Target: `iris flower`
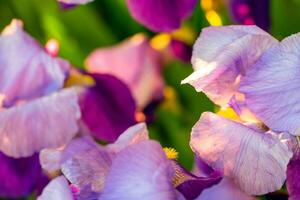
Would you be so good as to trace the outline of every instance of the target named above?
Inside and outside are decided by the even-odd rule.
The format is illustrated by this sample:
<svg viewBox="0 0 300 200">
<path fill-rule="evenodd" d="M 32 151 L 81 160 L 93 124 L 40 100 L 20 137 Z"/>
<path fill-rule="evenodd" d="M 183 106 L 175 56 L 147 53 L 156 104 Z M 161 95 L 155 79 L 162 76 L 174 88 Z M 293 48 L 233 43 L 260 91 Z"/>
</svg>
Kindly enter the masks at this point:
<svg viewBox="0 0 300 200">
<path fill-rule="evenodd" d="M 136 20 L 151 30 L 157 32 L 169 32 L 176 29 L 180 27 L 182 21 L 189 16 L 190 16 L 197 3 L 197 0 L 150 0 L 152 1 L 146 0 L 126 0 L 127 5 L 131 15 Z M 74 5 L 83 4 L 89 3 L 94 0 L 58 0 L 63 6 L 67 8 Z"/>
<path fill-rule="evenodd" d="M 32 171 L 36 170 L 36 177 L 41 176 L 41 169 L 38 163 L 38 155 L 32 156 L 45 148 L 56 148 L 68 143 L 76 135 L 84 132 L 106 141 L 114 141 L 127 128 L 135 123 L 134 115 L 136 110 L 135 103 L 130 91 L 124 83 L 113 76 L 107 75 L 78 73 L 77 78 L 83 82 L 87 78 L 92 84 L 73 87 L 63 88 L 74 80 L 74 70 L 70 71 L 70 64 L 57 56 L 57 45 L 54 50 L 47 45 L 46 50 L 41 46 L 23 30 L 21 21 L 13 20 L 11 24 L 5 28 L 0 37 L 0 69 L 1 73 L 0 88 L 1 103 L 0 120 L 1 124 L 0 129 L 1 140 L 0 145 L 2 164 L 0 170 L 0 174 L 5 181 L 9 177 L 14 177 L 10 184 L 0 185 L 0 195 L 11 197 L 25 196 L 37 187 L 39 179 L 32 176 Z M 24 176 L 15 168 L 18 163 L 24 163 L 25 167 L 29 162 L 33 165 L 23 169 Z M 9 157 L 19 158 L 14 159 Z"/>
<path fill-rule="evenodd" d="M 77 121 L 80 117 L 80 113 L 76 91 L 72 88 L 67 89 L 63 89 L 64 81 L 69 69 L 69 63 L 64 60 L 50 56 L 37 42 L 23 31 L 21 21 L 13 20 L 11 24 L 5 28 L 0 37 L 0 95 L 1 93 L 0 131 L 1 141 L 0 146 L 0 150 L 7 155 L 17 158 L 30 156 L 44 148 L 49 147 L 57 147 L 62 145 L 69 141 L 76 133 L 78 129 Z"/>
<path fill-rule="evenodd" d="M 166 200 L 170 199 L 184 199 L 183 195 L 187 195 L 187 193 L 201 193 L 205 189 L 210 187 L 220 181 L 220 175 L 216 172 L 207 177 L 198 177 L 191 174 L 186 171 L 175 161 L 170 158 L 172 153 L 165 153 L 159 143 L 148 139 L 148 133 L 145 124 L 141 123 L 134 126 L 126 130 L 114 143 L 103 146 L 95 143 L 94 141 L 87 137 L 78 138 L 71 141 L 67 146 L 57 149 L 46 149 L 42 151 L 40 158 L 43 168 L 50 173 L 60 169 L 64 176 L 54 179 L 44 190 L 39 200 L 56 198 L 60 195 L 62 190 L 66 190 L 71 200 L 74 194 L 79 200 L 84 196 L 93 199 L 162 199 Z M 68 181 L 71 182 L 73 188 L 77 188 L 75 194 L 70 187 Z M 137 184 L 141 187 L 136 188 Z"/>
<path fill-rule="evenodd" d="M 189 82 L 199 91 L 203 91 L 209 98 L 222 107 L 232 106 L 241 117 L 244 113 L 240 110 L 247 109 L 257 119 L 254 121 L 240 118 L 235 120 L 228 119 L 212 113 L 203 113 L 200 119 L 193 128 L 190 144 L 195 153 L 214 169 L 219 170 L 227 177 L 231 178 L 242 190 L 251 195 L 261 195 L 280 189 L 284 183 L 288 174 L 287 183 L 291 198 L 297 197 L 297 185 L 292 175 L 298 167 L 298 145 L 295 138 L 299 133 L 298 112 L 297 83 L 298 61 L 297 57 L 300 47 L 300 34 L 295 34 L 279 42 L 266 33 L 254 26 L 228 26 L 226 27 L 211 27 L 204 30 L 195 45 L 192 61 L 196 72 L 182 82 Z M 212 41 L 219 41 L 213 44 Z"/>
</svg>

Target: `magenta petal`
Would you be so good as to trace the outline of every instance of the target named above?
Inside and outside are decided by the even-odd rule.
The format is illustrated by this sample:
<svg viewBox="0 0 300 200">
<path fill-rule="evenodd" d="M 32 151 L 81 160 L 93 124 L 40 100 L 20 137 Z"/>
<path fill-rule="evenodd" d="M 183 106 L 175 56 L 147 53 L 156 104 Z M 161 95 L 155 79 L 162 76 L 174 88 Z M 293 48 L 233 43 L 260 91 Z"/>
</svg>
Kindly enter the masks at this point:
<svg viewBox="0 0 300 200">
<path fill-rule="evenodd" d="M 163 84 L 163 79 L 161 73 L 160 56 L 150 45 L 146 35 L 138 34 L 113 47 L 101 48 L 96 50 L 90 54 L 86 61 L 88 71 L 92 73 L 101 73 L 113 75 L 126 83 L 135 99 L 137 104 L 138 108 L 142 109 L 149 104 L 152 100 L 156 100 L 162 96 Z"/>
<path fill-rule="evenodd" d="M 198 0 L 150 0 L 152 1 L 146 0 L 127 0 L 127 4 L 131 14 L 136 20 L 150 29 L 157 32 L 166 32 L 171 31 L 180 27 L 181 22 L 184 18 L 189 16 L 192 12 Z"/>
<path fill-rule="evenodd" d="M 136 112 L 135 102 L 129 90 L 125 84 L 116 78 L 110 75 L 98 74 L 94 74 L 92 75 L 96 82 L 96 85 L 92 87 L 86 89 L 81 96 L 80 102 L 80 106 L 82 114 L 82 120 L 87 127 L 91 132 L 97 139 L 104 140 L 110 142 L 115 141 L 122 132 L 132 125 L 136 123 L 135 118 L 135 110 Z"/>
<path fill-rule="evenodd" d="M 50 56 L 46 52 L 36 41 L 23 31 L 22 26 L 22 22 L 17 20 L 13 20 L 10 25 L 5 28 L 0 37 L 0 94 L 4 96 L 4 106 L 11 106 L 19 100 L 26 100 L 45 95 L 63 87 L 65 77 L 69 67 L 69 63 L 61 59 Z"/>
<path fill-rule="evenodd" d="M 295 34 L 285 39 L 264 53 L 251 69 L 247 75 L 242 78 L 240 91 L 244 93 L 246 98 L 246 104 L 253 113 L 271 129 L 280 132 L 287 132 L 293 135 L 300 135 L 300 94 L 299 96 L 300 77 L 298 76 L 300 68 L 299 65 L 300 60 L 298 56 L 300 52 L 300 34 Z"/>
<path fill-rule="evenodd" d="M 53 148 L 58 147 L 70 141 L 74 137 L 78 130 L 77 122 L 80 117 L 80 112 L 77 100 L 77 94 L 74 88 L 61 90 L 61 91 L 32 101 L 21 105 L 18 105 L 0 112 L 0 138 L 1 136 L 0 145 L 0 150 L 6 154 L 13 157 L 26 157 L 34 154 L 34 152 L 38 152 L 44 148 Z"/>
<path fill-rule="evenodd" d="M 199 92 L 203 91 L 213 102 L 221 106 L 226 107 L 228 103 L 234 94 L 238 93 L 239 86 L 241 77 L 247 74 L 247 72 L 260 56 L 264 52 L 273 45 L 277 43 L 277 40 L 261 29 L 255 26 L 224 26 L 222 27 L 209 27 L 203 29 L 193 48 L 192 63 L 195 71 L 188 77 L 181 82 L 184 83 L 189 83 Z"/>
<path fill-rule="evenodd" d="M 124 199 L 137 200 L 141 199 L 146 200 L 174 200 L 176 192 L 172 185 L 173 171 L 172 164 L 166 157 L 162 148 L 157 142 L 151 141 L 143 141 L 135 145 L 129 147 L 119 153 L 114 160 L 113 164 L 105 183 L 104 188 L 99 200 L 115 200 Z"/>
<path fill-rule="evenodd" d="M 42 173 L 41 168 L 39 164 L 38 155 L 34 155 L 30 157 L 26 158 L 16 159 L 8 157 L 0 152 L 0 177 L 1 181 L 0 188 L 0 197 L 15 198 L 25 197 L 31 193 L 36 188 Z"/>
<path fill-rule="evenodd" d="M 286 181 L 287 188 L 289 195 L 289 200 L 296 200 L 300 199 L 300 181 L 299 183 L 300 177 L 300 161 L 299 157 L 295 158 L 294 158 L 289 162 L 287 170 L 287 183 Z"/>
<path fill-rule="evenodd" d="M 222 117 L 212 113 L 207 112 L 202 114 L 200 119 L 193 128 L 190 143 L 191 147 L 195 153 L 214 169 L 223 172 L 225 176 L 232 178 L 235 183 L 244 191 L 249 194 L 258 195 L 269 193 L 281 188 L 286 178 L 286 170 L 288 162 L 292 156 L 292 152 L 287 145 L 279 140 L 278 136 L 273 134 L 249 127 Z"/>
</svg>

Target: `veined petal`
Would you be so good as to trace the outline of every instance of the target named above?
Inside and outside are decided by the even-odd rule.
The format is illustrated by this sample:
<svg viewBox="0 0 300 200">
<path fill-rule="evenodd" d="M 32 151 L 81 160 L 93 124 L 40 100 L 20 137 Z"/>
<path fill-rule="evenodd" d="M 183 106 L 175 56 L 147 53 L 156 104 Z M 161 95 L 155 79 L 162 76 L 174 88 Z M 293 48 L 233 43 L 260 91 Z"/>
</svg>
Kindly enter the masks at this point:
<svg viewBox="0 0 300 200">
<path fill-rule="evenodd" d="M 150 29 L 157 32 L 162 32 L 171 31 L 180 27 L 181 22 L 184 18 L 189 16 L 192 12 L 197 2 L 196 0 L 163 0 L 165 1 L 157 0 L 150 0 L 152 1 L 144 0 L 127 0 L 127 4 L 131 14 L 136 20 Z"/>
<path fill-rule="evenodd" d="M 51 173 L 55 172 L 56 170 L 60 170 L 62 164 L 68 160 L 69 159 L 76 155 L 96 148 L 100 148 L 100 145 L 99 145 L 89 137 L 87 136 L 83 136 L 85 137 L 76 138 L 71 140 L 68 144 L 58 148 L 53 148 L 43 149 L 40 153 L 40 162 L 42 167 L 46 172 Z"/>
<path fill-rule="evenodd" d="M 128 128 L 136 123 L 135 118 L 135 113 L 136 109 L 135 102 L 129 90 L 125 84 L 121 81 L 113 76 L 106 74 L 92 74 L 93 77 L 96 83 L 96 85 L 85 89 L 80 96 L 80 102 L 79 100 L 82 116 L 82 120 L 93 136 L 94 136 L 98 139 L 110 142 L 114 142 L 122 132 Z"/>
<path fill-rule="evenodd" d="M 3 107 L 8 107 L 20 100 L 27 100 L 45 95 L 63 87 L 65 77 L 69 67 L 69 63 L 64 60 L 50 56 L 46 52 L 36 41 L 23 31 L 22 22 L 18 20 L 13 20 L 10 25 L 5 28 L 1 34 L 0 39 L 0 94 L 5 96 L 4 97 Z"/>
<path fill-rule="evenodd" d="M 241 76 L 245 75 L 249 69 L 261 55 L 265 51 L 273 45 L 277 43 L 277 40 L 261 29 L 255 26 L 237 26 L 232 26 L 214 27 L 210 27 L 203 29 L 201 34 L 194 46 L 192 59 L 192 63 L 195 70 L 191 75 L 182 81 L 182 83 L 190 83 L 198 92 L 202 91 L 213 101 L 217 104 L 225 107 L 233 95 L 238 92 L 239 85 Z"/>
<path fill-rule="evenodd" d="M 219 199 L 226 200 L 231 200 L 235 199 L 240 200 L 255 200 L 255 198 L 250 196 L 243 192 L 228 178 L 223 178 L 223 179 L 219 184 L 215 185 L 214 186 L 203 191 L 196 199 L 197 200 L 215 200 Z"/>
<path fill-rule="evenodd" d="M 161 96 L 163 88 L 163 81 L 160 70 L 161 70 L 160 59 L 159 55 L 150 45 L 148 40 L 144 34 L 138 34 L 113 47 L 101 48 L 96 50 L 90 54 L 86 61 L 87 70 L 92 73 L 103 73 L 112 75 L 125 82 L 130 89 L 136 101 L 139 108 L 143 108 L 152 101 L 152 100 Z"/>
<path fill-rule="evenodd" d="M 71 190 L 67 181 L 64 176 L 59 176 L 52 180 L 44 189 L 42 193 L 37 199 L 38 200 L 74 200 L 73 197 Z"/>
<path fill-rule="evenodd" d="M 0 137 L 2 138 L 0 142 L 0 150 L 6 154 L 13 157 L 26 157 L 38 152 L 44 148 L 51 148 L 58 147 L 70 141 L 77 132 L 78 130 L 77 121 L 80 117 L 80 112 L 77 100 L 77 94 L 74 88 L 61 90 L 61 91 L 32 101 L 21 105 L 18 105 L 0 112 Z"/>
<path fill-rule="evenodd" d="M 211 113 L 203 113 L 200 119 L 193 128 L 191 138 L 190 144 L 193 151 L 212 167 L 223 172 L 225 176 L 231 177 L 238 186 L 244 191 L 249 194 L 258 195 L 268 193 L 280 189 L 286 178 L 286 171 L 287 165 L 292 155 L 291 151 L 285 143 L 281 143 L 279 139 L 274 135 L 253 129 L 236 122 L 224 118 Z"/>
<path fill-rule="evenodd" d="M 158 200 L 174 200 L 176 194 L 172 184 L 173 171 L 171 163 L 166 157 L 162 148 L 157 142 L 151 141 L 143 141 L 125 149 L 118 154 L 114 160 L 110 171 L 105 183 L 103 191 L 99 199 L 112 200 L 127 199 L 136 200 L 140 199 L 151 200 L 155 199 Z"/>
<path fill-rule="evenodd" d="M 62 163 L 61 168 L 62 172 L 70 182 L 79 188 L 83 188 L 90 185 L 93 192 L 100 192 L 103 188 L 104 182 L 112 164 L 112 159 L 113 155 L 103 149 L 101 150 L 97 148 L 94 148 L 83 152 L 79 154 L 76 154 L 69 159 Z"/>
<path fill-rule="evenodd" d="M 246 98 L 246 104 L 253 113 L 269 127 L 273 130 L 281 132 L 288 132 L 294 135 L 300 135 L 300 96 L 298 91 L 300 83 L 300 78 L 298 75 L 300 67 L 299 68 L 300 59 L 298 55 L 300 52 L 300 34 L 295 34 L 285 39 L 281 42 L 264 53 L 255 65 L 251 69 L 246 76 L 242 78 L 240 91 L 244 93 Z"/>
</svg>

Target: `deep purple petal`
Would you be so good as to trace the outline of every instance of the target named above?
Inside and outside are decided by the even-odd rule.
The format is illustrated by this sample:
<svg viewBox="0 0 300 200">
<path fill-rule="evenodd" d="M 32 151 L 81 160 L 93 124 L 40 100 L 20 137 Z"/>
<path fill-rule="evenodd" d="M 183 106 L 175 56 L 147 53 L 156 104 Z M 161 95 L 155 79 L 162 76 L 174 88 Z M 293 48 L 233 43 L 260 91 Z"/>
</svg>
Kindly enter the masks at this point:
<svg viewBox="0 0 300 200">
<path fill-rule="evenodd" d="M 53 57 L 47 54 L 44 48 L 39 45 L 36 41 L 23 31 L 22 22 L 17 20 L 13 20 L 10 25 L 5 28 L 0 37 L 0 94 L 4 96 L 4 106 L 7 107 L 14 104 L 19 100 L 27 100 L 45 95 L 63 87 L 65 77 L 69 67 L 69 63 L 61 59 Z"/>
<path fill-rule="evenodd" d="M 13 157 L 26 157 L 32 155 L 36 152 L 38 152 L 44 148 L 53 148 L 58 147 L 70 141 L 74 137 L 78 130 L 78 125 L 77 123 L 80 117 L 80 111 L 77 99 L 77 92 L 73 87 L 68 89 L 65 89 L 47 96 L 4 110 L 0 112 L 0 150 L 6 154 Z"/>
<path fill-rule="evenodd" d="M 251 25 L 255 24 L 265 30 L 268 30 L 270 26 L 270 1 L 268 0 L 230 0 L 230 3 L 231 13 L 235 21 L 241 24 L 247 25 Z"/>
<path fill-rule="evenodd" d="M 300 77 L 298 76 L 300 67 L 299 66 L 300 61 L 299 57 L 300 49 L 300 34 L 295 34 L 285 39 L 265 52 L 257 62 L 252 67 L 246 76 L 241 79 L 241 86 L 240 91 L 245 94 L 247 107 L 264 123 L 273 130 L 280 132 L 287 132 L 294 135 L 300 135 L 300 94 L 299 96 Z"/>
<path fill-rule="evenodd" d="M 241 76 L 244 76 L 261 55 L 264 52 L 278 41 L 261 29 L 255 26 L 236 26 L 211 27 L 204 28 L 201 33 L 194 46 L 192 58 L 192 63 L 195 71 L 181 83 L 190 83 L 199 92 L 203 91 L 213 102 L 221 106 L 226 107 L 232 96 L 238 92 Z"/>
<path fill-rule="evenodd" d="M 166 32 L 171 31 L 180 27 L 181 22 L 184 18 L 189 16 L 192 12 L 198 0 L 150 0 L 152 1 L 146 0 L 127 0 L 127 4 L 131 14 L 136 20 L 150 29 L 157 32 Z"/>
<path fill-rule="evenodd" d="M 92 75 L 96 82 L 96 85 L 92 87 L 86 89 L 81 96 L 80 103 L 81 110 L 82 114 L 82 119 L 84 123 L 95 137 L 98 139 L 103 140 L 110 142 L 115 141 L 122 132 L 132 125 L 136 123 L 135 118 L 135 110 L 136 112 L 135 102 L 129 90 L 125 84 L 116 78 L 110 75 L 100 74 L 94 74 Z"/>
<path fill-rule="evenodd" d="M 141 34 L 138 34 L 115 46 L 97 49 L 89 55 L 86 61 L 88 71 L 92 73 L 99 73 L 110 74 L 125 82 L 130 89 L 136 101 L 138 108 L 142 109 L 153 100 L 156 100 L 162 96 L 163 84 L 163 79 L 161 73 L 160 55 L 151 47 L 146 36 Z"/>
<path fill-rule="evenodd" d="M 12 158 L 0 153 L 0 178 L 1 182 L 0 187 L 0 197 L 15 198 L 24 197 L 30 194 L 38 185 L 39 180 L 42 177 L 41 172 L 42 174 L 41 168 L 39 164 L 38 155 L 34 155 L 30 157 L 26 158 L 16 159 Z"/>
<path fill-rule="evenodd" d="M 162 148 L 157 142 L 151 141 L 143 141 L 135 145 L 129 147 L 119 153 L 114 160 L 113 164 L 105 183 L 103 191 L 99 199 L 102 200 L 112 200 L 127 199 L 136 200 L 140 199 L 147 200 L 171 200 L 175 199 L 176 192 L 172 185 L 173 169 L 170 161 L 166 157 Z"/>
<path fill-rule="evenodd" d="M 220 173 L 215 171 L 208 176 L 206 177 L 198 177 L 192 174 L 187 171 L 177 163 L 178 162 L 173 161 L 173 165 L 175 169 L 175 179 L 173 179 L 173 183 L 178 191 L 180 191 L 184 196 L 187 200 L 192 200 L 199 196 L 202 192 L 204 190 L 211 187 L 212 186 L 219 183 L 222 179 L 222 177 Z"/>
<path fill-rule="evenodd" d="M 299 156 L 297 156 L 291 160 L 288 165 L 287 172 L 287 180 L 286 184 L 289 195 L 289 200 L 296 200 L 300 199 L 300 160 Z"/>
<path fill-rule="evenodd" d="M 292 152 L 288 147 L 286 143 L 281 142 L 277 136 L 268 132 L 264 132 L 255 127 L 251 128 L 242 124 L 235 122 L 212 113 L 207 112 L 202 114 L 200 119 L 193 128 L 190 143 L 191 147 L 196 154 L 200 157 L 208 164 L 216 170 L 223 172 L 225 176 L 232 178 L 235 183 L 244 191 L 249 194 L 257 195 L 264 194 L 280 189 L 285 181 L 287 164 L 292 156 Z"/>
</svg>

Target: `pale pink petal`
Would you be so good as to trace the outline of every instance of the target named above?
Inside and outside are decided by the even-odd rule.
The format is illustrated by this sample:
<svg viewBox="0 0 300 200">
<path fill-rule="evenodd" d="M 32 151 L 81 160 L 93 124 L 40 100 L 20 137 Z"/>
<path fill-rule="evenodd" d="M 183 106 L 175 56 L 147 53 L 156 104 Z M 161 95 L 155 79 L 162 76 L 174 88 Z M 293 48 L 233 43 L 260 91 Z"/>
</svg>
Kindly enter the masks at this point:
<svg viewBox="0 0 300 200">
<path fill-rule="evenodd" d="M 277 190 L 281 188 L 286 178 L 286 173 L 287 165 L 292 155 L 292 151 L 288 149 L 288 146 L 277 138 L 275 134 L 272 134 L 261 131 L 257 128 L 253 129 L 236 122 L 229 120 L 209 112 L 203 113 L 200 119 L 193 128 L 191 138 L 190 144 L 194 152 L 204 160 L 208 164 L 216 170 L 222 171 L 226 176 L 231 177 L 238 186 L 244 191 L 249 194 L 258 195 L 265 194 Z"/>
<path fill-rule="evenodd" d="M 166 157 L 162 148 L 157 142 L 151 141 L 143 141 L 135 145 L 129 147 L 119 153 L 114 160 L 113 164 L 105 183 L 104 188 L 99 200 L 118 200 L 122 199 L 139 200 L 141 199 L 146 200 L 172 200 L 176 198 L 175 190 L 172 185 L 173 171 L 171 162 Z"/>
<path fill-rule="evenodd" d="M 299 74 L 300 66 L 299 67 L 300 61 L 299 55 L 300 51 L 300 34 L 295 34 L 285 39 L 280 43 L 264 53 L 257 63 L 254 65 L 246 76 L 242 78 L 240 91 L 244 93 L 246 98 L 246 103 L 250 110 L 271 129 L 282 132 L 286 131 L 294 135 L 300 135 L 300 97 L 299 93 L 300 85 L 300 78 Z"/>
<path fill-rule="evenodd" d="M 250 196 L 243 192 L 228 178 L 223 178 L 223 180 L 218 184 L 214 186 L 203 191 L 200 196 L 197 197 L 196 200 L 235 200 L 233 199 L 240 200 L 255 200 L 255 198 Z"/>
<path fill-rule="evenodd" d="M 66 74 L 70 66 L 68 62 L 64 60 L 50 56 L 36 41 L 23 31 L 22 22 L 18 20 L 13 20 L 10 25 L 5 28 L 0 37 L 0 94 L 5 96 L 4 97 L 3 105 L 6 107 L 10 106 L 21 100 L 26 100 L 45 95 L 63 87 Z"/>
<path fill-rule="evenodd" d="M 163 81 L 160 70 L 160 61 L 159 54 L 151 47 L 147 38 L 143 35 L 139 34 L 115 46 L 106 48 L 101 48 L 96 50 L 90 54 L 86 61 L 87 71 L 94 73 L 107 73 L 115 76 L 126 83 L 130 89 L 137 102 L 138 107 L 143 108 L 155 98 L 157 98 L 161 96 L 163 85 Z"/>
<path fill-rule="evenodd" d="M 77 122 L 80 117 L 80 112 L 77 100 L 77 94 L 74 88 L 65 89 L 47 96 L 4 110 L 0 112 L 0 150 L 6 154 L 13 157 L 26 157 L 31 155 L 35 152 L 38 152 L 44 148 L 53 148 L 58 147 L 70 141 L 74 137 L 78 130 Z"/>
<path fill-rule="evenodd" d="M 212 101 L 221 106 L 227 106 L 227 104 L 233 95 L 237 92 L 240 81 L 240 77 L 245 75 L 251 66 L 260 56 L 263 52 L 277 42 L 274 38 L 264 31 L 255 26 L 234 26 L 212 27 L 204 28 L 194 46 L 192 62 L 195 72 L 181 82 L 191 84 L 198 92 L 203 91 Z"/>
<path fill-rule="evenodd" d="M 52 180 L 44 189 L 42 193 L 37 199 L 38 200 L 74 200 L 73 197 L 73 195 L 70 189 L 69 185 L 67 181 L 63 176 L 59 176 Z"/>
</svg>

